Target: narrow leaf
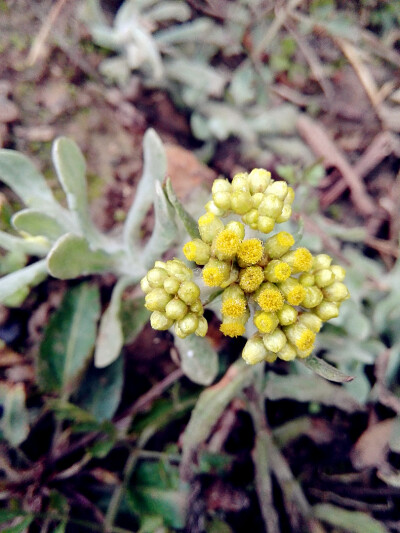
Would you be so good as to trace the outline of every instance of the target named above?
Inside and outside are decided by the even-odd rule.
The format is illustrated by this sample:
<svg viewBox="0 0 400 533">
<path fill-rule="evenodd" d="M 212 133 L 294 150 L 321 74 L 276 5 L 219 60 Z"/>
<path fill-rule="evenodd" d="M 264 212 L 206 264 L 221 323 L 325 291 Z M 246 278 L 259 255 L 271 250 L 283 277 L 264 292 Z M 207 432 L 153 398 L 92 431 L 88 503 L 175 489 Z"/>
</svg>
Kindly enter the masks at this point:
<svg viewBox="0 0 400 533">
<path fill-rule="evenodd" d="M 0 421 L 0 427 L 6 440 L 13 446 L 17 446 L 25 440 L 29 432 L 28 416 L 28 412 L 25 404 L 26 400 L 25 390 L 22 384 L 10 385 L 2 385 L 0 387 L 0 404 L 2 405 L 3 415 Z"/>
<path fill-rule="evenodd" d="M 47 267 L 50 274 L 59 279 L 72 279 L 84 275 L 103 272 L 112 270 L 114 258 L 102 250 L 92 250 L 87 240 L 83 237 L 70 233 L 64 235 L 54 244 L 47 257 Z"/>
<path fill-rule="evenodd" d="M 171 182 L 170 178 L 167 178 L 165 187 L 168 199 L 174 208 L 178 216 L 182 222 L 185 228 L 189 235 L 193 238 L 200 238 L 200 235 L 197 224 L 193 217 L 187 212 L 176 195 Z"/>
<path fill-rule="evenodd" d="M 384 525 L 371 517 L 367 513 L 346 510 L 330 504 L 318 504 L 313 507 L 313 513 L 315 517 L 335 527 L 339 528 L 348 533 L 388 533 L 388 531 Z"/>
<path fill-rule="evenodd" d="M 310 355 L 307 359 L 299 360 L 304 365 L 311 370 L 320 376 L 330 381 L 341 383 L 350 382 L 355 378 L 345 374 L 325 361 L 316 357 L 315 355 Z"/>
<path fill-rule="evenodd" d="M 27 529 L 34 519 L 34 515 L 30 514 L 22 518 L 21 516 L 21 520 L 19 523 L 9 527 L 2 529 L 3 533 L 24 533 L 28 530 Z"/>
<path fill-rule="evenodd" d="M 175 336 L 175 345 L 179 352 L 181 360 L 181 366 L 184 373 L 194 382 L 203 385 L 210 385 L 217 375 L 218 369 L 218 355 L 206 338 L 199 337 L 194 335 L 190 335 L 184 339 Z"/>
<path fill-rule="evenodd" d="M 28 238 L 24 238 L 12 235 L 6 232 L 0 231 L 0 247 L 6 250 L 14 252 L 16 251 L 32 256 L 42 257 L 46 255 L 49 249 L 50 245 L 45 239 Z"/>
<path fill-rule="evenodd" d="M 99 289 L 85 282 L 67 292 L 59 309 L 53 314 L 47 327 L 39 351 L 37 366 L 37 379 L 40 387 L 46 392 L 58 392 L 65 401 L 77 387 L 81 376 L 88 364 L 94 345 L 96 333 L 96 325 L 100 312 Z"/>
<path fill-rule="evenodd" d="M 165 177 L 167 169 L 167 164 L 165 151 L 161 140 L 157 134 L 152 128 L 145 132 L 143 143 L 144 161 L 143 172 L 136 193 L 134 201 L 129 211 L 124 227 L 124 240 L 126 247 L 133 252 L 138 245 L 140 235 L 140 227 L 154 199 L 154 185 L 155 181 L 161 182 Z"/>
<path fill-rule="evenodd" d="M 183 529 L 185 525 L 186 510 L 187 504 L 187 495 L 182 491 L 145 486 L 137 486 L 129 493 L 129 502 L 131 506 L 138 514 L 155 515 L 161 515 L 165 524 L 168 526 L 179 529 Z"/>
<path fill-rule="evenodd" d="M 16 213 L 12 218 L 12 225 L 19 231 L 24 232 L 33 236 L 43 236 L 51 241 L 55 241 L 65 233 L 66 233 L 66 229 L 62 226 L 56 218 L 46 214 L 36 209 L 25 209 Z"/>
<path fill-rule="evenodd" d="M 19 305 L 26 297 L 29 293 L 29 289 L 41 283 L 47 277 L 46 260 L 42 260 L 5 276 L 0 279 L 0 302 L 6 305 Z"/>
</svg>

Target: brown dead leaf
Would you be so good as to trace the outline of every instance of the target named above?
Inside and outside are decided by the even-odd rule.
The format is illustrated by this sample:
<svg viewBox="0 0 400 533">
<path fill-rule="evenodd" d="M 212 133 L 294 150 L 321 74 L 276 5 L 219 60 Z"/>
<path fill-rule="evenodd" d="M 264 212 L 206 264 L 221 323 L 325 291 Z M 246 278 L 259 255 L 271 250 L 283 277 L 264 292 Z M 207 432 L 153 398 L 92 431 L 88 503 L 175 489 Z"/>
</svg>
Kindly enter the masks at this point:
<svg viewBox="0 0 400 533">
<path fill-rule="evenodd" d="M 351 452 L 351 460 L 354 467 L 358 470 L 380 466 L 384 463 L 390 446 L 388 445 L 392 430 L 394 419 L 388 419 L 367 428 L 357 441 Z"/>
<path fill-rule="evenodd" d="M 181 200 L 188 198 L 193 192 L 193 190 L 204 184 L 208 185 L 211 189 L 211 183 L 218 176 L 215 172 L 199 161 L 193 153 L 180 146 L 172 144 L 166 144 L 165 147 L 167 159 L 167 174 L 171 179 L 174 190 Z"/>
</svg>

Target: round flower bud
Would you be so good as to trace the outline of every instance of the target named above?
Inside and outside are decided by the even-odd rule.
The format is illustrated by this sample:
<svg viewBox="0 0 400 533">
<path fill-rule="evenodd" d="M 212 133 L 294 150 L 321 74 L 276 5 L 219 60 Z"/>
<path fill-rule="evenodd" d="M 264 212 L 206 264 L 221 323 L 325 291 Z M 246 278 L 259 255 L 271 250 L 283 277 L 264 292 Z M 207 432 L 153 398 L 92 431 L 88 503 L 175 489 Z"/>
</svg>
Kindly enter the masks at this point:
<svg viewBox="0 0 400 533">
<path fill-rule="evenodd" d="M 201 216 L 198 221 L 198 226 L 200 234 L 202 240 L 207 243 L 211 243 L 215 237 L 219 232 L 223 230 L 224 226 L 221 220 L 217 216 L 210 212 L 208 212 Z"/>
<path fill-rule="evenodd" d="M 248 174 L 243 172 L 237 174 L 233 177 L 231 185 L 232 189 L 232 191 L 238 191 L 249 192 Z"/>
<path fill-rule="evenodd" d="M 164 261 L 155 261 L 154 267 L 157 268 L 166 269 L 166 263 L 162 262 Z"/>
<path fill-rule="evenodd" d="M 276 219 L 281 213 L 283 205 L 283 201 L 276 196 L 272 194 L 267 194 L 269 195 L 265 195 L 258 208 L 258 213 L 262 216 L 267 216 Z"/>
<path fill-rule="evenodd" d="M 301 323 L 298 323 L 284 327 L 284 329 L 287 339 L 298 348 L 298 350 L 306 351 L 312 348 L 314 344 L 315 338 L 315 332 L 314 332 L 303 324 Z"/>
<path fill-rule="evenodd" d="M 211 248 L 213 252 L 219 260 L 228 260 L 233 259 L 240 245 L 240 240 L 236 232 L 232 230 L 224 228 L 214 239 Z"/>
<path fill-rule="evenodd" d="M 171 295 L 168 294 L 164 289 L 160 288 L 155 288 L 145 296 L 145 307 L 150 311 L 159 311 L 163 312 L 166 306 L 171 299 Z"/>
<path fill-rule="evenodd" d="M 230 210 L 231 206 L 231 193 L 229 192 L 218 192 L 213 195 L 213 199 L 214 203 L 217 207 L 218 208 L 224 212 Z"/>
<path fill-rule="evenodd" d="M 245 325 L 247 321 L 249 316 L 248 310 L 243 316 L 235 318 L 231 317 L 224 317 L 221 325 L 220 330 L 225 336 L 234 337 L 240 336 L 244 335 L 245 331 Z"/>
<path fill-rule="evenodd" d="M 164 268 L 160 268 L 156 267 L 149 270 L 146 277 L 149 284 L 152 288 L 162 288 L 165 280 L 169 277 L 168 273 Z"/>
<path fill-rule="evenodd" d="M 180 330 L 185 336 L 187 336 L 193 333 L 197 330 L 199 323 L 199 319 L 197 315 L 193 313 L 189 313 L 180 320 L 177 323 Z"/>
<path fill-rule="evenodd" d="M 264 311 L 271 312 L 279 311 L 283 307 L 284 303 L 284 298 L 282 293 L 276 286 L 268 282 L 264 282 L 257 291 L 255 298 L 257 302 Z"/>
<path fill-rule="evenodd" d="M 178 291 L 180 287 L 181 283 L 180 282 L 177 278 L 171 276 L 167 278 L 164 282 L 163 288 L 168 294 L 175 295 Z"/>
<path fill-rule="evenodd" d="M 275 224 L 275 219 L 268 216 L 259 216 L 258 219 L 257 224 L 257 228 L 253 228 L 253 229 L 257 229 L 261 232 L 266 234 L 271 232 L 274 228 Z"/>
<path fill-rule="evenodd" d="M 251 267 L 244 268 L 240 270 L 239 279 L 239 284 L 242 289 L 247 293 L 251 293 L 255 291 L 259 288 L 261 284 L 264 280 L 264 275 L 262 267 L 258 266 L 249 266 Z"/>
<path fill-rule="evenodd" d="M 255 168 L 250 173 L 248 176 L 248 182 L 251 194 L 259 193 L 263 193 L 271 181 L 271 173 L 268 171 L 263 169 Z"/>
<path fill-rule="evenodd" d="M 333 273 L 330 268 L 323 268 L 316 271 L 314 276 L 316 285 L 321 288 L 330 285 L 335 279 L 335 277 Z"/>
<path fill-rule="evenodd" d="M 300 305 L 304 298 L 306 294 L 306 290 L 298 281 L 298 280 L 290 277 L 283 282 L 278 284 L 278 287 L 284 295 L 288 303 L 292 305 Z"/>
<path fill-rule="evenodd" d="M 310 356 L 312 352 L 314 347 L 312 345 L 312 347 L 306 350 L 301 350 L 297 349 L 297 357 L 301 359 L 304 359 Z"/>
<path fill-rule="evenodd" d="M 307 272 L 301 274 L 298 279 L 301 284 L 305 287 L 311 287 L 315 285 L 315 276 L 312 274 Z"/>
<path fill-rule="evenodd" d="M 212 189 L 212 193 L 213 195 L 220 192 L 228 192 L 228 194 L 231 190 L 231 185 L 229 181 L 225 179 L 220 178 L 213 180 Z"/>
<path fill-rule="evenodd" d="M 140 284 L 142 291 L 147 294 L 147 293 L 151 292 L 152 288 L 149 284 L 147 280 L 147 279 L 146 275 L 145 277 L 141 279 Z"/>
<path fill-rule="evenodd" d="M 282 208 L 282 210 L 280 214 L 276 219 L 276 222 L 279 223 L 283 223 L 288 221 L 291 217 L 292 213 L 292 209 L 290 205 L 286 204 L 284 204 Z"/>
<path fill-rule="evenodd" d="M 285 361 L 291 361 L 295 359 L 297 354 L 297 350 L 296 349 L 292 344 L 288 343 L 286 343 L 284 347 L 277 353 L 277 357 Z"/>
<path fill-rule="evenodd" d="M 183 339 L 187 337 L 189 335 L 187 334 L 186 334 L 181 330 L 179 326 L 179 322 L 175 322 L 174 327 L 174 334 L 180 338 Z"/>
<path fill-rule="evenodd" d="M 256 311 L 253 320 L 255 325 L 260 333 L 272 333 L 278 325 L 279 323 L 278 317 L 276 313 L 267 312 L 263 311 Z"/>
<path fill-rule="evenodd" d="M 252 195 L 252 202 L 253 208 L 255 208 L 257 209 L 261 202 L 264 198 L 264 194 L 260 192 L 253 194 Z"/>
<path fill-rule="evenodd" d="M 265 192 L 266 192 L 267 195 L 271 194 L 276 196 L 282 201 L 286 198 L 288 190 L 288 184 L 284 181 L 272 181 L 268 186 Z"/>
<path fill-rule="evenodd" d="M 289 232 L 282 231 L 267 239 L 264 246 L 267 254 L 270 258 L 274 259 L 281 258 L 284 254 L 288 252 L 295 241 L 293 237 Z"/>
<path fill-rule="evenodd" d="M 329 286 L 322 289 L 324 297 L 327 301 L 334 302 L 341 302 L 349 297 L 349 292 L 345 284 L 341 282 L 336 281 Z"/>
<path fill-rule="evenodd" d="M 242 353 L 242 357 L 247 363 L 253 365 L 262 362 L 265 358 L 267 354 L 267 350 L 264 345 L 262 338 L 258 337 L 259 336 L 254 336 L 247 341 L 243 349 Z"/>
<path fill-rule="evenodd" d="M 332 259 L 329 255 L 325 254 L 317 254 L 313 259 L 313 270 L 318 270 L 324 268 L 329 268 L 331 264 L 332 260 Z"/>
<path fill-rule="evenodd" d="M 284 304 L 284 306 L 278 312 L 277 310 L 277 315 L 280 325 L 285 326 L 295 323 L 297 319 L 298 313 L 298 312 L 295 308 L 288 304 Z"/>
<path fill-rule="evenodd" d="M 279 327 L 270 334 L 265 334 L 263 337 L 263 342 L 265 347 L 270 351 L 274 353 L 280 352 L 284 347 L 287 341 L 287 339 L 283 331 Z"/>
<path fill-rule="evenodd" d="M 298 320 L 299 323 L 302 324 L 312 331 L 316 333 L 318 333 L 320 330 L 322 326 L 322 321 L 315 313 L 309 312 L 304 312 L 299 315 Z"/>
<path fill-rule="evenodd" d="M 286 263 L 280 260 L 271 260 L 264 269 L 264 276 L 267 281 L 274 283 L 282 282 L 289 278 L 290 274 L 291 274 L 291 270 L 290 266 Z"/>
<path fill-rule="evenodd" d="M 312 266 L 313 262 L 313 257 L 309 250 L 303 247 L 301 247 L 294 250 L 288 252 L 282 256 L 282 260 L 288 263 L 292 269 L 292 273 L 306 272 L 310 270 Z"/>
<path fill-rule="evenodd" d="M 175 276 L 178 280 L 182 282 L 191 279 L 193 275 L 192 271 L 181 261 L 175 258 L 166 262 L 165 267 L 167 271 L 171 276 Z"/>
<path fill-rule="evenodd" d="M 198 299 L 200 295 L 200 290 L 196 283 L 192 281 L 184 281 L 181 285 L 178 291 L 178 295 L 180 299 L 188 305 L 194 304 Z"/>
<path fill-rule="evenodd" d="M 257 223 L 259 215 L 257 209 L 255 208 L 251 208 L 247 213 L 242 216 L 242 219 L 244 223 L 250 226 Z"/>
<path fill-rule="evenodd" d="M 258 263 L 261 259 L 263 255 L 263 244 L 261 240 L 255 238 L 243 240 L 239 245 L 237 251 L 237 256 L 238 262 L 240 267 L 246 267 L 254 265 Z"/>
<path fill-rule="evenodd" d="M 165 307 L 165 313 L 167 317 L 173 320 L 181 320 L 188 312 L 188 307 L 180 298 L 175 298 L 169 301 Z"/>
<path fill-rule="evenodd" d="M 314 311 L 321 320 L 325 322 L 332 319 L 337 317 L 339 314 L 339 307 L 337 303 L 333 302 L 326 301 L 322 301 L 314 310 Z"/>
<path fill-rule="evenodd" d="M 199 299 L 194 302 L 194 303 L 190 305 L 190 308 L 191 312 L 195 313 L 198 315 L 203 315 L 204 311 L 203 306 L 200 300 L 201 299 Z"/>
<path fill-rule="evenodd" d="M 231 208 L 236 214 L 243 215 L 252 209 L 252 202 L 250 193 L 245 191 L 236 190 L 232 193 L 231 200 Z"/>
<path fill-rule="evenodd" d="M 183 252 L 185 256 L 189 261 L 193 261 L 199 265 L 205 265 L 210 258 L 210 245 L 204 242 L 200 239 L 195 239 L 188 242 L 183 246 Z"/>
<path fill-rule="evenodd" d="M 228 316 L 233 318 L 242 316 L 245 312 L 247 307 L 247 301 L 243 291 L 238 285 L 234 284 L 226 288 L 222 294 L 222 305 L 221 310 L 222 316 Z"/>
<path fill-rule="evenodd" d="M 323 295 L 321 291 L 318 287 L 314 286 L 310 287 L 306 287 L 305 290 L 305 295 L 301 303 L 302 306 L 306 308 L 313 308 L 320 304 L 321 303 L 323 299 Z"/>
<path fill-rule="evenodd" d="M 211 213 L 218 217 L 222 216 L 225 214 L 226 210 L 221 208 L 215 204 L 215 203 L 212 199 L 205 204 L 205 207 L 206 211 Z"/>
<path fill-rule="evenodd" d="M 168 318 L 165 314 L 159 311 L 153 311 L 150 317 L 150 323 L 152 328 L 156 330 L 163 331 L 168 329 L 172 326 L 173 322 L 173 320 Z"/>
<path fill-rule="evenodd" d="M 204 337 L 206 334 L 208 329 L 208 325 L 207 320 L 203 317 L 199 317 L 198 320 L 198 326 L 195 332 L 196 335 L 202 337 Z"/>
<path fill-rule="evenodd" d="M 230 273 L 231 268 L 229 263 L 221 261 L 212 257 L 208 262 L 203 269 L 202 273 L 203 279 L 205 284 L 209 286 L 220 286 L 225 281 L 229 279 Z"/>
<path fill-rule="evenodd" d="M 330 268 L 333 273 L 335 277 L 335 281 L 337 281 L 341 282 L 345 279 L 346 271 L 342 266 L 338 265 L 332 265 Z"/>
<path fill-rule="evenodd" d="M 295 197 L 295 193 L 293 188 L 292 187 L 288 187 L 286 196 L 285 196 L 284 200 L 284 204 L 287 205 L 291 205 L 293 202 Z"/>
<path fill-rule="evenodd" d="M 231 221 L 226 224 L 225 229 L 235 232 L 239 239 L 239 240 L 243 240 L 245 235 L 245 229 L 244 225 L 240 222 L 236 221 Z"/>
</svg>

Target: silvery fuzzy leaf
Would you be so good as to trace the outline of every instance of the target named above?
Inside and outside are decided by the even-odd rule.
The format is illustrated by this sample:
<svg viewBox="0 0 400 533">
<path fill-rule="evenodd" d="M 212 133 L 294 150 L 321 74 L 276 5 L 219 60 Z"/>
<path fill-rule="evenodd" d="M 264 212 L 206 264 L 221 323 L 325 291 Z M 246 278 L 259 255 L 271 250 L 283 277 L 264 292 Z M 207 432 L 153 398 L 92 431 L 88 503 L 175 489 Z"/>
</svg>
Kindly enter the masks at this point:
<svg viewBox="0 0 400 533">
<path fill-rule="evenodd" d="M 303 364 L 308 368 L 320 376 L 330 381 L 341 383 L 352 381 L 354 378 L 345 374 L 325 361 L 316 357 L 313 353 L 312 355 L 304 359 L 298 361 Z"/>
<path fill-rule="evenodd" d="M 0 231 L 0 247 L 10 251 L 18 251 L 25 254 L 33 256 L 42 257 L 46 255 L 50 247 L 50 243 L 44 238 L 28 237 L 26 238 L 18 237 L 2 231 Z"/>
<path fill-rule="evenodd" d="M 189 6 L 179 0 L 173 1 L 164 0 L 163 2 L 157 2 L 154 6 L 147 10 L 145 15 L 147 19 L 156 22 L 160 22 L 170 20 L 174 20 L 178 21 L 183 22 L 189 19 L 191 15 L 191 11 Z"/>
<path fill-rule="evenodd" d="M 29 432 L 29 418 L 28 411 L 25 404 L 26 400 L 26 396 L 24 387 L 21 383 L 10 385 L 1 383 L 0 386 L 0 403 L 3 413 L 0 419 L 0 428 L 5 439 L 13 446 L 17 446 L 25 440 Z"/>
<path fill-rule="evenodd" d="M 171 179 L 167 177 L 166 185 L 165 187 L 168 199 L 174 208 L 179 218 L 182 222 L 187 232 L 192 239 L 200 238 L 200 235 L 197 224 L 193 217 L 188 213 L 176 195 L 172 185 Z"/>
<path fill-rule="evenodd" d="M 24 209 L 13 215 L 11 222 L 17 231 L 24 232 L 33 236 L 42 236 L 51 241 L 55 241 L 65 233 L 70 230 L 70 228 L 66 228 L 55 218 L 37 209 Z"/>
<path fill-rule="evenodd" d="M 0 302 L 6 305 L 15 306 L 19 306 L 24 300 L 29 293 L 29 289 L 41 283 L 47 276 L 46 260 L 44 259 L 0 278 Z"/>
<path fill-rule="evenodd" d="M 122 86 L 128 82 L 130 75 L 130 69 L 126 57 L 122 56 L 116 56 L 114 57 L 108 58 L 102 61 L 99 67 L 100 73 L 109 79 L 114 81 Z"/>
<path fill-rule="evenodd" d="M 175 26 L 156 32 L 155 39 L 158 44 L 162 46 L 179 44 L 187 42 L 194 43 L 200 39 L 203 42 L 211 32 L 215 30 L 216 26 L 210 19 L 204 18 L 199 18 L 187 23 Z"/>
<path fill-rule="evenodd" d="M 180 354 L 181 364 L 182 369 L 186 376 L 194 382 L 203 385 L 210 385 L 216 377 L 218 370 L 218 356 L 216 352 L 212 347 L 208 339 L 194 335 L 190 335 L 184 339 L 175 336 L 174 343 Z"/>
<path fill-rule="evenodd" d="M 216 97 L 221 96 L 227 82 L 227 75 L 212 67 L 194 60 L 185 59 L 167 60 L 165 66 L 166 72 L 169 78 L 179 82 L 189 87 L 196 89 L 202 93 Z"/>
</svg>

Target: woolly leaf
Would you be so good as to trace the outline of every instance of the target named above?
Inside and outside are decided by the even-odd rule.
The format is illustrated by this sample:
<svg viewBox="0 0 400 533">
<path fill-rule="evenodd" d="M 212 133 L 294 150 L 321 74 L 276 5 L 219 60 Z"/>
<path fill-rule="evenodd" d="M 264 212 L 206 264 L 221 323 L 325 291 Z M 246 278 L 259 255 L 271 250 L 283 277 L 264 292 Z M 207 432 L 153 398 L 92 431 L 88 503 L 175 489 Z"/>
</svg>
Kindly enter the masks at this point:
<svg viewBox="0 0 400 533">
<path fill-rule="evenodd" d="M 186 230 L 192 239 L 200 238 L 200 235 L 197 224 L 193 217 L 188 213 L 176 195 L 171 182 L 170 178 L 167 178 L 165 189 L 166 189 L 167 197 L 170 202 L 174 208 L 178 216 L 182 222 Z"/>
<path fill-rule="evenodd" d="M 46 260 L 42 260 L 9 274 L 0 279 L 0 302 L 9 306 L 18 306 L 22 303 L 29 293 L 30 288 L 39 284 L 47 277 Z"/>
<path fill-rule="evenodd" d="M 182 370 L 190 379 L 196 383 L 203 385 L 210 385 L 217 375 L 218 369 L 218 355 L 206 338 L 199 337 L 194 335 L 190 335 L 184 339 L 175 336 L 175 344 L 180 354 Z"/>
<path fill-rule="evenodd" d="M 303 360 L 298 360 L 308 368 L 320 376 L 330 381 L 341 383 L 349 382 L 353 380 L 354 378 L 345 374 L 325 361 L 316 357 L 315 355 L 312 355 L 307 358 Z"/>
<path fill-rule="evenodd" d="M 24 232 L 33 236 L 42 236 L 51 241 L 55 241 L 66 232 L 65 228 L 61 225 L 57 219 L 36 209 L 24 209 L 15 214 L 12 218 L 12 224 L 19 232 Z"/>
</svg>

